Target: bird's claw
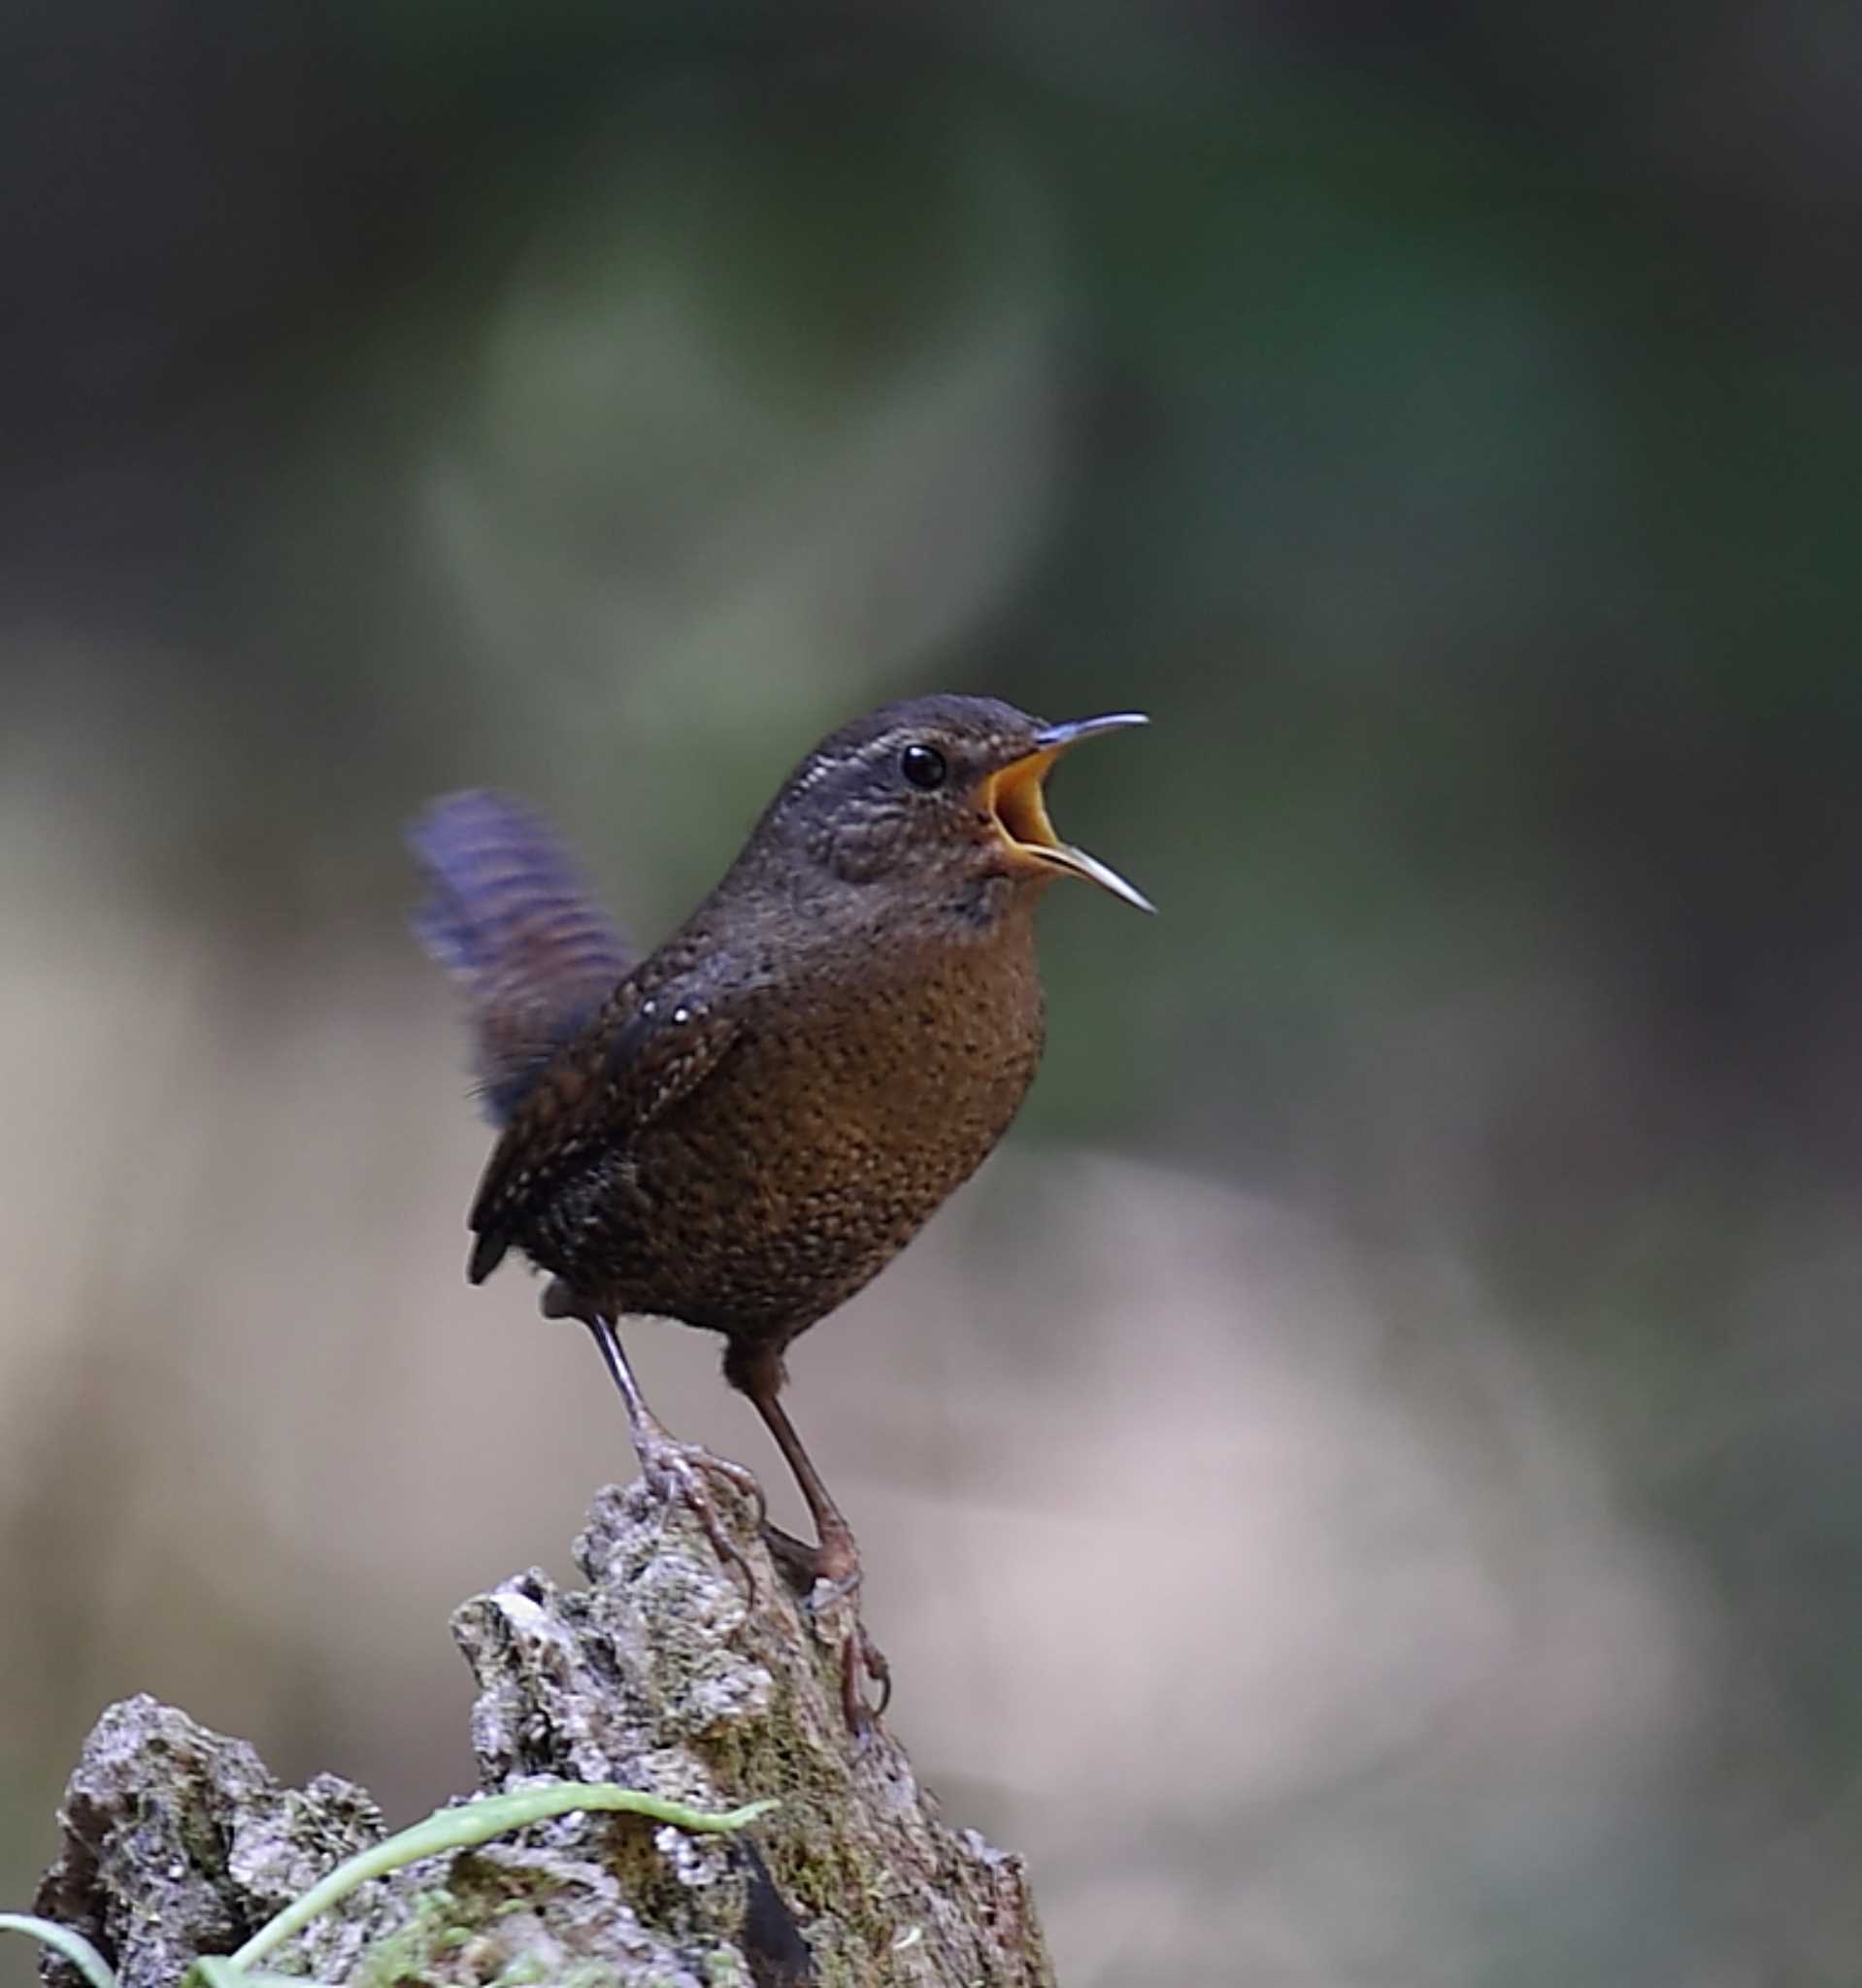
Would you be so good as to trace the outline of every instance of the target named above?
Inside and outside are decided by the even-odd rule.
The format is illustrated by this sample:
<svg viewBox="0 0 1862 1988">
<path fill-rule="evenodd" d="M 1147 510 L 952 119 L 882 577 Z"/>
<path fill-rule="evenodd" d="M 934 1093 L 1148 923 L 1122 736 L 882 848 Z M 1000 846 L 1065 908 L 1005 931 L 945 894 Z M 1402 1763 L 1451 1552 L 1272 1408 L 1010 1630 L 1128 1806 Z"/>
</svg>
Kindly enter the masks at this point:
<svg viewBox="0 0 1862 1988">
<path fill-rule="evenodd" d="M 817 1628 L 834 1606 L 854 1596 L 862 1582 L 862 1571 L 850 1540 L 815 1546 L 766 1522 L 761 1533 L 774 1560 L 797 1587 L 799 1607 Z M 842 1647 L 842 1701 L 848 1727 L 863 1743 L 889 1704 L 892 1687 L 890 1665 L 855 1612 Z M 879 1705 L 869 1706 L 861 1689 L 863 1677 L 879 1686 Z"/>
<path fill-rule="evenodd" d="M 811 1614 L 856 1588 L 861 1577 L 857 1559 L 849 1570 L 834 1579 L 830 1593 L 817 1599 L 815 1591 L 824 1578 L 832 1578 L 824 1565 L 824 1549 L 796 1537 L 764 1519 L 760 1533 L 772 1558 L 796 1590 L 799 1605 Z"/>
<path fill-rule="evenodd" d="M 844 1645 L 842 1692 L 844 1711 L 850 1729 L 863 1744 L 888 1706 L 892 1693 L 892 1675 L 889 1663 L 856 1616 L 852 1631 Z M 878 1686 L 880 1695 L 877 1706 L 868 1706 L 861 1685 L 861 1673 Z"/>
<path fill-rule="evenodd" d="M 720 1479 L 750 1503 L 759 1530 L 766 1524 L 766 1499 L 758 1479 L 746 1468 L 694 1444 L 681 1441 L 662 1431 L 641 1435 L 636 1445 L 644 1476 L 652 1494 L 664 1504 L 681 1503 L 695 1515 L 722 1563 L 734 1567 L 744 1577 L 748 1601 L 753 1607 L 758 1601 L 758 1582 L 749 1561 L 725 1528 L 706 1477 Z"/>
</svg>

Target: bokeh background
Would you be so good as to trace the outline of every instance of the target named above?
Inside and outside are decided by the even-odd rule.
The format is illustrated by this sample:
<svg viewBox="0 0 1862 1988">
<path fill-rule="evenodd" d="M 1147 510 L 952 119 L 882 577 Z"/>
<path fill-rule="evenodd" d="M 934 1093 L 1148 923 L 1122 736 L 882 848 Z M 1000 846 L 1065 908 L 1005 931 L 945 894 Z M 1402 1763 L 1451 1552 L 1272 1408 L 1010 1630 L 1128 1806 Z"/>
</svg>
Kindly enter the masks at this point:
<svg viewBox="0 0 1862 1988">
<path fill-rule="evenodd" d="M 897 1268 L 797 1350 L 792 1407 L 868 1546 L 870 1620 L 899 1673 L 896 1725 L 955 1817 L 1029 1853 L 1065 1981 L 1444 1988 L 1663 1981 L 1775 1988 L 1862 1975 L 1862 13 L 1822 0 L 1542 9 L 1114 0 L 821 5 L 18 0 L 0 17 L 0 1901 L 28 1898 L 64 1772 L 102 1703 L 146 1688 L 253 1740 L 282 1773 L 351 1773 L 406 1820 L 465 1782 L 467 1680 L 444 1629 L 452 1601 L 566 1548 L 592 1486 L 628 1465 L 622 1420 L 580 1334 L 538 1322 L 522 1276 L 464 1288 L 462 1211 L 482 1153 L 449 991 L 408 942 L 400 823 L 434 790 L 490 780 L 545 802 L 648 941 L 707 887 L 787 766 L 831 723 L 914 689 L 986 688 L 1054 716 L 1139 704 L 1155 728 L 1083 753 L 1056 782 L 1058 819 L 1159 899 L 1155 922 L 1071 889 L 1049 903 L 1050 1056 L 1011 1143 Z M 675 1428 L 763 1467 L 775 1461 L 699 1336 L 637 1325 L 635 1358 Z"/>
</svg>

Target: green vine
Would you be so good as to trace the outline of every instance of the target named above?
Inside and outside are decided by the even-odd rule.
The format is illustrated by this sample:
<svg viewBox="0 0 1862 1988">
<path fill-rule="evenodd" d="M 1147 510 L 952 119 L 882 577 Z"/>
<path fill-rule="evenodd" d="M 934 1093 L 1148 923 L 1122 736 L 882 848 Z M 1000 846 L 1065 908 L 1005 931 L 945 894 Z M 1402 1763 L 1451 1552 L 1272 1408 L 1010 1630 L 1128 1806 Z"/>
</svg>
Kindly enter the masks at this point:
<svg viewBox="0 0 1862 1988">
<path fill-rule="evenodd" d="M 302 1979 L 253 1971 L 256 1964 L 316 1917 L 365 1883 L 423 1860 L 474 1847 L 533 1823 L 579 1810 L 625 1812 L 694 1833 L 714 1834 L 739 1831 L 779 1805 L 773 1800 L 758 1801 L 722 1813 L 700 1811 L 618 1784 L 562 1782 L 449 1806 L 347 1860 L 272 1918 L 230 1957 L 201 1957 L 184 1975 L 182 1988 L 260 1988 L 289 1980 L 294 1988 L 317 1988 Z M 0 1913 L 0 1929 L 34 1937 L 80 1969 L 91 1988 L 117 1988 L 116 1973 L 88 1940 L 74 1931 L 34 1915 Z"/>
</svg>

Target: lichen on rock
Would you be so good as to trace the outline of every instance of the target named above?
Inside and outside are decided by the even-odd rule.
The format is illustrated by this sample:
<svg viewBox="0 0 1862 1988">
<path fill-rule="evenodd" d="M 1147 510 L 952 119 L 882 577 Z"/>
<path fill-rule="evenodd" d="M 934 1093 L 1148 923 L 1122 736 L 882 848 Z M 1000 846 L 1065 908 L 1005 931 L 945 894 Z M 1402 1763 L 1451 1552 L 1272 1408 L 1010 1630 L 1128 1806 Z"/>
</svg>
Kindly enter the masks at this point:
<svg viewBox="0 0 1862 1988">
<path fill-rule="evenodd" d="M 349 1988 L 519 1988 L 530 1981 L 569 1988 L 1043 1988 L 1052 1980 L 1020 1861 L 947 1825 L 883 1724 L 856 1739 L 840 1701 L 843 1646 L 853 1621 L 845 1600 L 813 1616 L 787 1590 L 744 1514 L 738 1516 L 754 1597 L 682 1512 L 667 1512 L 638 1484 L 599 1494 L 575 1551 L 587 1587 L 564 1591 L 533 1570 L 460 1607 L 451 1626 L 480 1688 L 471 1722 L 482 1793 L 507 1793 L 545 1780 L 615 1781 L 698 1809 L 722 1810 L 772 1795 L 781 1806 L 739 1835 L 698 1836 L 625 1813 L 570 1813 L 449 1860 L 432 1859 L 371 1883 L 314 1921 L 267 1964 Z M 342 1860 L 382 1837 L 382 1818 L 360 1788 L 324 1774 L 301 1790 L 282 1789 L 251 1749 L 145 1697 L 109 1707 L 87 1741 L 61 1806 L 62 1849 L 41 1884 L 37 1909 L 84 1933 L 115 1963 L 122 1988 L 172 1988 L 197 1954 L 227 1953 Z M 65 1988 L 74 1977 L 53 1959 L 47 1979 Z"/>
</svg>

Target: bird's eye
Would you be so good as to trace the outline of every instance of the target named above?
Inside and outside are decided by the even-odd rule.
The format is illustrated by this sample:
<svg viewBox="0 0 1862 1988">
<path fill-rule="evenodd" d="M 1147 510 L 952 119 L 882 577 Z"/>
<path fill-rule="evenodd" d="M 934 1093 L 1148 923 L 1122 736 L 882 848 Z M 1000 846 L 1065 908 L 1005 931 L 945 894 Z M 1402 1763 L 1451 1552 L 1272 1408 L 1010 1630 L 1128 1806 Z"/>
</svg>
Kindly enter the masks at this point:
<svg viewBox="0 0 1862 1988">
<path fill-rule="evenodd" d="M 905 747 L 900 759 L 900 769 L 906 780 L 916 788 L 928 791 L 941 786 L 947 779 L 948 765 L 944 755 L 933 747 L 914 744 Z"/>
</svg>

